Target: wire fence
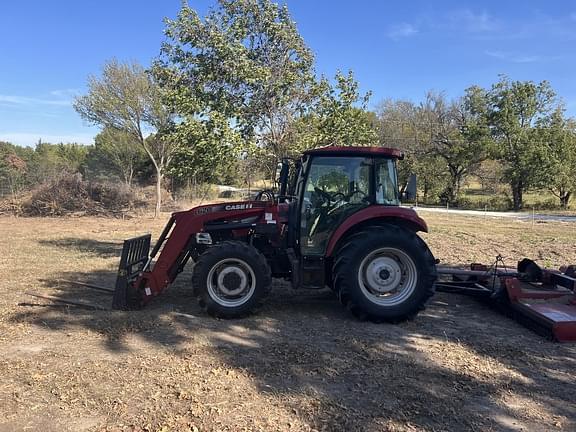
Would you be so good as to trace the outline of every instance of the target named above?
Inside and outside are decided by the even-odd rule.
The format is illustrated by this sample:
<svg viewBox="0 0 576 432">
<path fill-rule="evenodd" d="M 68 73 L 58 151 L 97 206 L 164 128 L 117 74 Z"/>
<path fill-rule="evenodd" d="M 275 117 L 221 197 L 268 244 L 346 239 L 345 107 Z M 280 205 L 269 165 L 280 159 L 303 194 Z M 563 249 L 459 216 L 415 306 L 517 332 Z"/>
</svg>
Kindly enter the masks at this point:
<svg viewBox="0 0 576 432">
<path fill-rule="evenodd" d="M 0 179 L 0 198 L 3 198 L 7 196 L 12 195 L 13 192 L 12 189 L 10 182 L 5 179 L 1 178 Z"/>
</svg>

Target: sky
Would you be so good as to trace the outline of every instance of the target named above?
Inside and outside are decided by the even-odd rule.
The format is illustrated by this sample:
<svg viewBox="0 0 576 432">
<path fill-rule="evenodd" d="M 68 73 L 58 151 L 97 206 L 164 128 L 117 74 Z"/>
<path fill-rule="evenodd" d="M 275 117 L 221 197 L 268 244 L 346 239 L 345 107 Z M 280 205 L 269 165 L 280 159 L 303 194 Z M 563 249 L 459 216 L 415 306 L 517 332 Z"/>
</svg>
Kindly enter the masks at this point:
<svg viewBox="0 0 576 432">
<path fill-rule="evenodd" d="M 317 73 L 332 76 L 339 70 L 353 70 L 362 90 L 372 92 L 370 108 L 374 109 L 386 98 L 420 101 L 428 90 L 442 91 L 449 97 L 459 97 L 470 84 L 488 87 L 504 74 L 515 80 L 549 81 L 565 103 L 568 115 L 576 117 L 576 1 L 493 1 L 473 2 L 451 1 L 287 0 L 288 6 L 303 37 L 315 54 Z M 0 138 L 20 145 L 33 145 L 39 141 L 92 143 L 98 129 L 85 123 L 72 108 L 72 99 L 86 91 L 87 76 L 97 75 L 105 61 L 114 57 L 122 61 L 137 61 L 147 66 L 158 54 L 163 37 L 164 17 L 176 17 L 181 0 L 101 0 L 97 1 L 43 0 L 5 1 L 0 4 Z M 189 4 L 202 15 L 215 4 L 215 0 L 189 0 Z"/>
</svg>

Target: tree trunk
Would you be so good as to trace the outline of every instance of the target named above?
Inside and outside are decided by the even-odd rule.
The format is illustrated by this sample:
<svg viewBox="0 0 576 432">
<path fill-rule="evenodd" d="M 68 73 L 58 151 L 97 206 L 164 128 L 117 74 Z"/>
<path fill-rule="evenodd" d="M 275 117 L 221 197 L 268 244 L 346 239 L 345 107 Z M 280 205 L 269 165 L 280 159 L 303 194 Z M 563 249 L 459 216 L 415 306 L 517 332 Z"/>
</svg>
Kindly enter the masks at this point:
<svg viewBox="0 0 576 432">
<path fill-rule="evenodd" d="M 124 184 L 128 187 L 130 187 L 131 183 L 129 170 L 127 169 L 126 169 L 122 171 L 122 178 L 123 176 Z"/>
<path fill-rule="evenodd" d="M 133 178 L 134 174 L 134 169 L 131 165 L 128 169 L 127 174 L 125 179 L 127 187 L 131 189 L 132 187 Z"/>
<path fill-rule="evenodd" d="M 561 208 L 563 209 L 567 209 L 571 196 L 571 192 L 568 191 L 560 194 L 560 198 Z"/>
<path fill-rule="evenodd" d="M 524 188 L 523 181 L 519 180 L 517 181 L 513 181 L 511 184 L 512 193 L 513 199 L 513 208 L 516 212 L 517 211 L 521 210 L 523 206 L 523 186 Z"/>
<path fill-rule="evenodd" d="M 429 191 L 430 187 L 429 188 L 429 184 L 426 180 L 422 183 L 424 183 L 423 188 L 423 199 L 424 203 L 428 202 Z"/>
<path fill-rule="evenodd" d="M 160 167 L 156 169 L 157 174 L 156 177 L 157 177 L 156 182 L 156 201 L 154 217 L 156 219 L 160 214 L 162 196 L 161 198 L 162 187 L 161 189 L 162 183 L 163 178 Z"/>
<path fill-rule="evenodd" d="M 451 206 L 457 206 L 460 193 L 461 186 L 463 174 L 463 170 L 453 166 L 449 166 L 450 178 L 450 182 L 445 191 L 446 199 Z"/>
<path fill-rule="evenodd" d="M 459 197 L 461 189 L 462 183 L 462 179 L 463 175 L 462 173 L 458 173 L 455 177 L 455 199 L 457 199 Z"/>
</svg>

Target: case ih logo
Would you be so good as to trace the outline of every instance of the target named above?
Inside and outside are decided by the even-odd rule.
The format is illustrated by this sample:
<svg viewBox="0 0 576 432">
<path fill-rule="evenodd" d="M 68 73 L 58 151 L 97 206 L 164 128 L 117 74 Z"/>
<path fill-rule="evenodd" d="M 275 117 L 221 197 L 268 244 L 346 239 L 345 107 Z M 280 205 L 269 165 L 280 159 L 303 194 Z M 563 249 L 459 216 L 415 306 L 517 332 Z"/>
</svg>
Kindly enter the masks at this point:
<svg viewBox="0 0 576 432">
<path fill-rule="evenodd" d="M 251 204 L 238 204 L 234 205 L 227 205 L 225 206 L 225 210 L 243 210 L 252 208 L 254 206 Z"/>
</svg>

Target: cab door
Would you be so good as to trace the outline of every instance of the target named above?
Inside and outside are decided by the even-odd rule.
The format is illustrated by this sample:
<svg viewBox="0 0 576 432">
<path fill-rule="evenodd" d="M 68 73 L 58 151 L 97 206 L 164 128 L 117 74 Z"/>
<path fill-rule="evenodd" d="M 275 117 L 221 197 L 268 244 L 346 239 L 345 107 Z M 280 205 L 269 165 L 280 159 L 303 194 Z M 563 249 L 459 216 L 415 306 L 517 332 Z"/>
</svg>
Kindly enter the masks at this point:
<svg viewBox="0 0 576 432">
<path fill-rule="evenodd" d="M 361 157 L 317 157 L 313 158 L 308 169 L 308 173 L 302 196 L 302 200 L 300 220 L 300 251 L 303 256 L 319 256 L 323 257 L 330 237 L 337 227 L 350 215 L 370 205 L 373 201 L 373 189 L 370 182 L 371 177 L 372 159 Z"/>
</svg>

